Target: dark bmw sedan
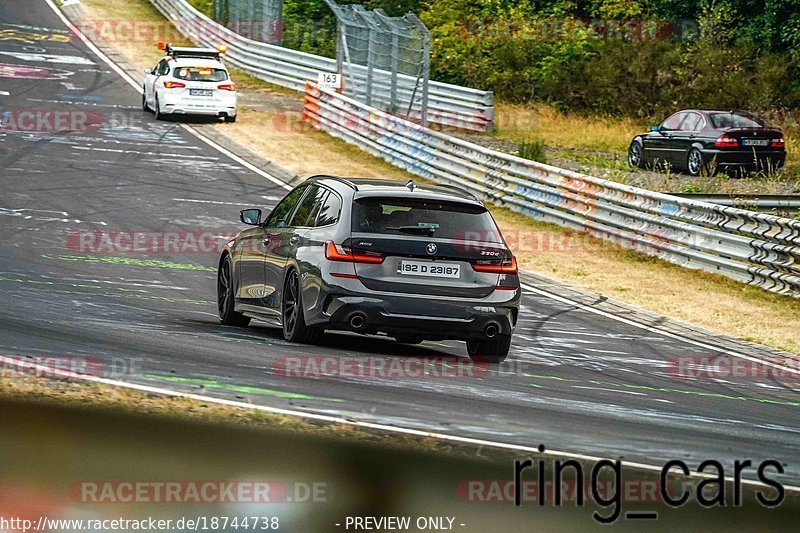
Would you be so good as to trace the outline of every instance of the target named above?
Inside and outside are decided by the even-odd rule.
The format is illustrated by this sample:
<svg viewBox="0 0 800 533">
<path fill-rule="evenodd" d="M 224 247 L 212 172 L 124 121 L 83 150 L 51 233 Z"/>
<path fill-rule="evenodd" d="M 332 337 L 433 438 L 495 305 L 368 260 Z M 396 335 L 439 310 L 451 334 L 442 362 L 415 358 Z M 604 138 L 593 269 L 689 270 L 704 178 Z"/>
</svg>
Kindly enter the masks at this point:
<svg viewBox="0 0 800 533">
<path fill-rule="evenodd" d="M 786 156 L 784 139 L 781 130 L 771 127 L 754 114 L 742 111 L 684 110 L 672 115 L 659 125 L 651 127 L 651 131 L 635 137 L 629 146 L 628 159 L 631 166 L 639 168 L 643 167 L 670 168 L 688 172 L 692 177 L 704 174 L 713 175 L 719 170 L 739 174 L 756 171 L 771 173 L 783 166 Z"/>
<path fill-rule="evenodd" d="M 243 231 L 224 247 L 218 268 L 218 306 L 221 323 L 245 327 L 252 317 L 283 328 L 284 337 L 291 342 L 315 343 L 324 330 L 343 330 L 366 334 L 384 334 L 409 345 L 428 340 L 465 340 L 470 358 L 496 364 L 507 358 L 518 315 L 520 292 L 517 263 L 486 207 L 470 193 L 442 185 L 421 185 L 383 180 L 347 179 L 318 175 L 295 188 L 265 218 L 259 209 L 242 210 L 241 221 L 253 227 Z"/>
</svg>

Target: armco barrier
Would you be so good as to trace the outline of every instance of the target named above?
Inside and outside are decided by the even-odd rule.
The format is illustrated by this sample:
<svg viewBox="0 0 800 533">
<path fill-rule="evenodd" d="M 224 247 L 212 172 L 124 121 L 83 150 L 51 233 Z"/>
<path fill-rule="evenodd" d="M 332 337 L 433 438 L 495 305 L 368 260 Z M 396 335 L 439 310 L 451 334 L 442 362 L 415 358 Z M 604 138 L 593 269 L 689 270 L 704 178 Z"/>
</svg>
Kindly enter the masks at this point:
<svg viewBox="0 0 800 533">
<path fill-rule="evenodd" d="M 485 199 L 535 218 L 590 232 L 594 235 L 686 267 L 713 272 L 778 293 L 800 297 L 800 222 L 734 208 L 689 200 L 613 182 L 496 152 L 389 115 L 347 97 L 309 83 L 306 88 L 304 119 L 319 128 L 418 176 L 459 186 Z"/>
<path fill-rule="evenodd" d="M 183 0 L 150 0 L 153 5 L 176 26 L 180 33 L 198 45 L 216 48 L 220 43 L 228 46 L 226 61 L 239 69 L 265 81 L 302 92 L 307 81 L 316 80 L 319 72 L 335 73 L 337 69 L 335 60 L 245 38 L 208 18 Z M 429 122 L 442 125 L 478 131 L 488 131 L 493 128 L 494 112 L 493 93 L 455 85 L 432 81 L 429 85 Z M 406 108 L 414 91 L 415 78 L 400 74 L 398 78 L 398 102 L 401 108 Z M 365 67 L 353 66 L 355 79 L 366 82 L 367 72 Z M 383 99 L 389 101 L 389 85 L 383 88 L 385 94 Z M 376 80 L 388 77 L 379 75 Z"/>
</svg>

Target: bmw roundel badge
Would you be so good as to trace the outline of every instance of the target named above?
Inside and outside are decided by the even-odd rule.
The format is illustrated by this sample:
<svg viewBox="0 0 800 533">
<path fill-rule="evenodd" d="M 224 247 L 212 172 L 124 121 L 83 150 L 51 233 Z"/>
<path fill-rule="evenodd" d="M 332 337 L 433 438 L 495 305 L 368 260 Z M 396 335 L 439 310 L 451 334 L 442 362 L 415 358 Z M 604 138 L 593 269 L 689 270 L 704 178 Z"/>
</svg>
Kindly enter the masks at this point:
<svg viewBox="0 0 800 533">
<path fill-rule="evenodd" d="M 433 255 L 437 253 L 438 248 L 436 244 L 434 243 L 429 243 L 426 248 L 426 250 L 429 255 Z"/>
</svg>

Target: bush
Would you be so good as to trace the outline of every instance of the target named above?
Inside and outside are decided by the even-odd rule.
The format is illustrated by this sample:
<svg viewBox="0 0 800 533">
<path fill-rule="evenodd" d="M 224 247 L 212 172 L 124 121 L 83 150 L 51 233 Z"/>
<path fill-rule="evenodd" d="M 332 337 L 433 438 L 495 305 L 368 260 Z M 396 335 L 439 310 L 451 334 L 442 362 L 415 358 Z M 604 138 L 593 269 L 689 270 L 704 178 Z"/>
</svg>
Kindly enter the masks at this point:
<svg viewBox="0 0 800 533">
<path fill-rule="evenodd" d="M 800 0 L 757 7 L 738 0 L 721 0 L 713 3 L 691 0 L 671 4 L 666 0 L 633 1 L 595 0 L 588 8 L 584 3 L 483 0 L 427 0 L 422 16 L 433 36 L 432 78 L 493 90 L 499 99 L 522 103 L 541 100 L 561 110 L 587 111 L 618 116 L 660 118 L 682 107 L 743 108 L 761 110 L 800 107 L 800 12 Z M 628 34 L 624 24 L 592 27 L 591 18 L 655 21 L 653 25 L 633 26 Z M 695 40 L 688 39 L 692 32 L 679 33 L 669 20 L 699 18 Z M 750 16 L 757 8 L 765 11 L 760 16 Z M 623 28 L 622 33 L 614 33 L 614 28 Z M 781 33 L 774 28 L 783 23 Z"/>
<path fill-rule="evenodd" d="M 519 143 L 518 152 L 519 157 L 542 163 L 546 163 L 546 147 L 543 140 L 539 139 L 529 139 Z"/>
</svg>

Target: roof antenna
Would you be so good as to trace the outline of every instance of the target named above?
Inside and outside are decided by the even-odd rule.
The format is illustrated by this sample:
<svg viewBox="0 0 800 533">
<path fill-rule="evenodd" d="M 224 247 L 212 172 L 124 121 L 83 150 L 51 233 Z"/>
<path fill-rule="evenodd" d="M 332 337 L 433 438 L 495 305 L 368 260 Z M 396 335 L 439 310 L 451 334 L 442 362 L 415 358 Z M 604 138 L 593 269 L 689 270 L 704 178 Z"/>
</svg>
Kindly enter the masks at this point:
<svg viewBox="0 0 800 533">
<path fill-rule="evenodd" d="M 414 185 L 413 179 L 409 179 L 409 180 L 406 185 L 407 189 L 408 187 L 410 191 L 413 192 L 415 188 L 415 183 Z"/>
</svg>

